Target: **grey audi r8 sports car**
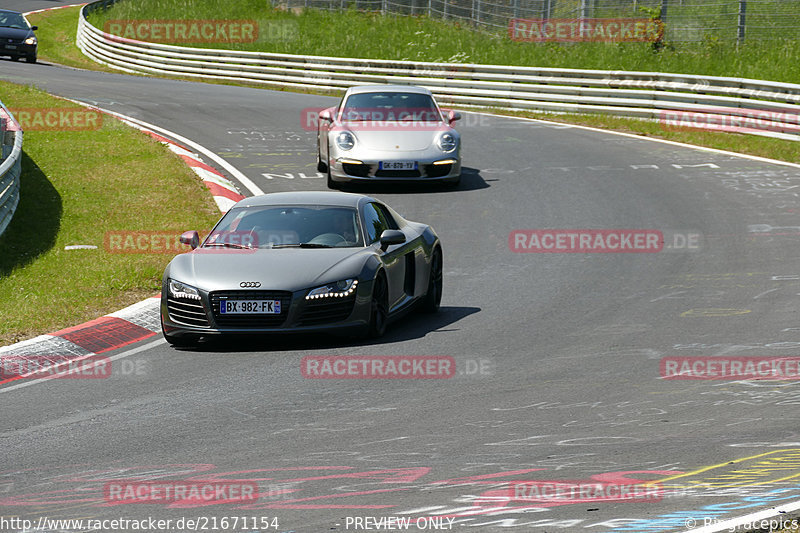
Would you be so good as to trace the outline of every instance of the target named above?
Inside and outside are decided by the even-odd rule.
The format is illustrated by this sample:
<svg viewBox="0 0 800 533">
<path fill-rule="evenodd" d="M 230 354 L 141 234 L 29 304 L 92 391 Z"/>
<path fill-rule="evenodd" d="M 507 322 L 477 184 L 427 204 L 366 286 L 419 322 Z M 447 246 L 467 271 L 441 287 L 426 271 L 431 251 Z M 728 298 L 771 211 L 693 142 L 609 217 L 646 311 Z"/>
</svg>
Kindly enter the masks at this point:
<svg viewBox="0 0 800 533">
<path fill-rule="evenodd" d="M 201 244 L 197 231 L 184 232 L 180 241 L 192 247 L 192 251 L 177 256 L 168 264 L 163 277 L 161 300 L 161 320 L 164 337 L 173 345 L 192 345 L 202 336 L 225 334 L 280 333 L 316 331 L 377 337 L 383 334 L 389 322 L 415 307 L 428 312 L 438 311 L 442 293 L 442 250 L 439 238 L 430 226 L 406 220 L 382 202 L 363 195 L 331 191 L 274 193 L 248 198 L 237 203 L 223 216 Z"/>
<path fill-rule="evenodd" d="M 378 85 L 352 87 L 348 89 L 338 105 L 321 111 L 319 116 L 317 140 L 318 150 L 318 170 L 327 174 L 328 186 L 336 189 L 340 183 L 376 181 L 419 181 L 442 182 L 457 186 L 461 176 L 460 137 L 452 125 L 462 117 L 456 111 L 440 109 L 429 89 L 411 86 Z"/>
</svg>

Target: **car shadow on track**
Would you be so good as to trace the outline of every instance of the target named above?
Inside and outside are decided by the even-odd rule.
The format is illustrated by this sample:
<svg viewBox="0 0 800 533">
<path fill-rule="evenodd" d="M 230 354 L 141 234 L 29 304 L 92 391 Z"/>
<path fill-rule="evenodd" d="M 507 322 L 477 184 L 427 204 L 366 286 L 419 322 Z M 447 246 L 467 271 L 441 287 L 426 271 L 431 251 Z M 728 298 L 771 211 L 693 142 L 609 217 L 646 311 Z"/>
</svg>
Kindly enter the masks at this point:
<svg viewBox="0 0 800 533">
<path fill-rule="evenodd" d="M 397 343 L 422 338 L 429 334 L 454 332 L 460 328 L 451 327 L 464 318 L 482 310 L 476 307 L 448 307 L 442 306 L 437 314 L 424 314 L 412 312 L 393 322 L 382 337 L 378 339 L 363 339 L 319 334 L 258 335 L 209 337 L 202 340 L 195 348 L 174 348 L 183 352 L 227 352 L 231 353 L 244 352 L 274 352 L 342 348 Z"/>
<path fill-rule="evenodd" d="M 361 193 L 382 193 L 387 194 L 418 193 L 446 193 L 477 190 L 491 187 L 481 175 L 479 169 L 467 167 L 462 167 L 462 173 L 459 185 L 454 187 L 446 184 L 437 184 L 418 182 L 362 183 L 353 183 L 340 185 L 342 191 Z"/>
</svg>

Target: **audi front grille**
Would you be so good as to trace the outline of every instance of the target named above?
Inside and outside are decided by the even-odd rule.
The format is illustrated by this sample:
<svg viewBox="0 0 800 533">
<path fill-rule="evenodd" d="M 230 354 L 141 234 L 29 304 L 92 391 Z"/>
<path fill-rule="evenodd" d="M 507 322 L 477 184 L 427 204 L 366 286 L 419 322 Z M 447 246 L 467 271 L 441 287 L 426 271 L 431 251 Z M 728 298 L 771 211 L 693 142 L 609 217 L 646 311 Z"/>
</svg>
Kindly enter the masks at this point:
<svg viewBox="0 0 800 533">
<path fill-rule="evenodd" d="M 310 300 L 306 300 L 299 321 L 299 326 L 307 326 L 339 322 L 347 319 L 351 314 L 353 310 L 355 302 L 355 293 L 350 296 L 345 298 L 323 298 Z"/>
<path fill-rule="evenodd" d="M 204 307 L 199 299 L 177 298 L 171 296 L 167 298 L 167 307 L 170 319 L 177 324 L 196 327 L 208 328 L 210 325 Z"/>
</svg>

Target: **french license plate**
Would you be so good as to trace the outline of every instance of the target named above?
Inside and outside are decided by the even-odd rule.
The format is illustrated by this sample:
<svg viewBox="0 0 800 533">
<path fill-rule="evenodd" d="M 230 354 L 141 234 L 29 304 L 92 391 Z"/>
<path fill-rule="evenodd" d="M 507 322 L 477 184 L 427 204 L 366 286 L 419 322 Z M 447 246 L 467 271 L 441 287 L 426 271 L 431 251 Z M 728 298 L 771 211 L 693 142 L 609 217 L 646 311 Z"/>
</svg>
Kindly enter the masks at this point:
<svg viewBox="0 0 800 533">
<path fill-rule="evenodd" d="M 220 300 L 220 314 L 281 314 L 281 300 Z"/>
<path fill-rule="evenodd" d="M 379 169 L 384 170 L 416 170 L 418 167 L 418 161 L 383 161 L 379 163 Z"/>
<path fill-rule="evenodd" d="M 5 45 L 5 48 L 9 50 L 16 50 L 17 48 L 17 46 L 15 45 Z"/>
</svg>

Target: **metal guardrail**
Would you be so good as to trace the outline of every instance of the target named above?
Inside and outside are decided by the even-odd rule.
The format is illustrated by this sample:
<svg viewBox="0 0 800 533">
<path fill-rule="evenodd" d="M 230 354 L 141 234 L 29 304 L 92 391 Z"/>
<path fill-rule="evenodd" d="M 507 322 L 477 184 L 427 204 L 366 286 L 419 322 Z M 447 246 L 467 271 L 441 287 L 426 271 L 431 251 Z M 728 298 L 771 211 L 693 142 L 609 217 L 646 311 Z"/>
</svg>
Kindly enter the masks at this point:
<svg viewBox="0 0 800 533">
<path fill-rule="evenodd" d="M 23 133 L 9 111 L 0 103 L 0 236 L 4 233 L 15 213 L 19 200 Z"/>
<path fill-rule="evenodd" d="M 800 141 L 800 85 L 747 79 L 647 72 L 611 71 L 344 58 L 295 55 L 187 47 L 137 41 L 110 35 L 91 25 L 86 19 L 86 13 L 97 6 L 110 4 L 108 0 L 84 6 L 79 17 L 77 44 L 84 54 L 96 61 L 127 72 L 149 73 L 215 80 L 226 80 L 339 93 L 349 86 L 367 84 L 413 84 L 429 88 L 441 103 L 469 107 L 530 110 L 561 113 L 599 113 L 627 117 L 660 120 L 668 128 L 697 127 L 734 131 Z"/>
</svg>

